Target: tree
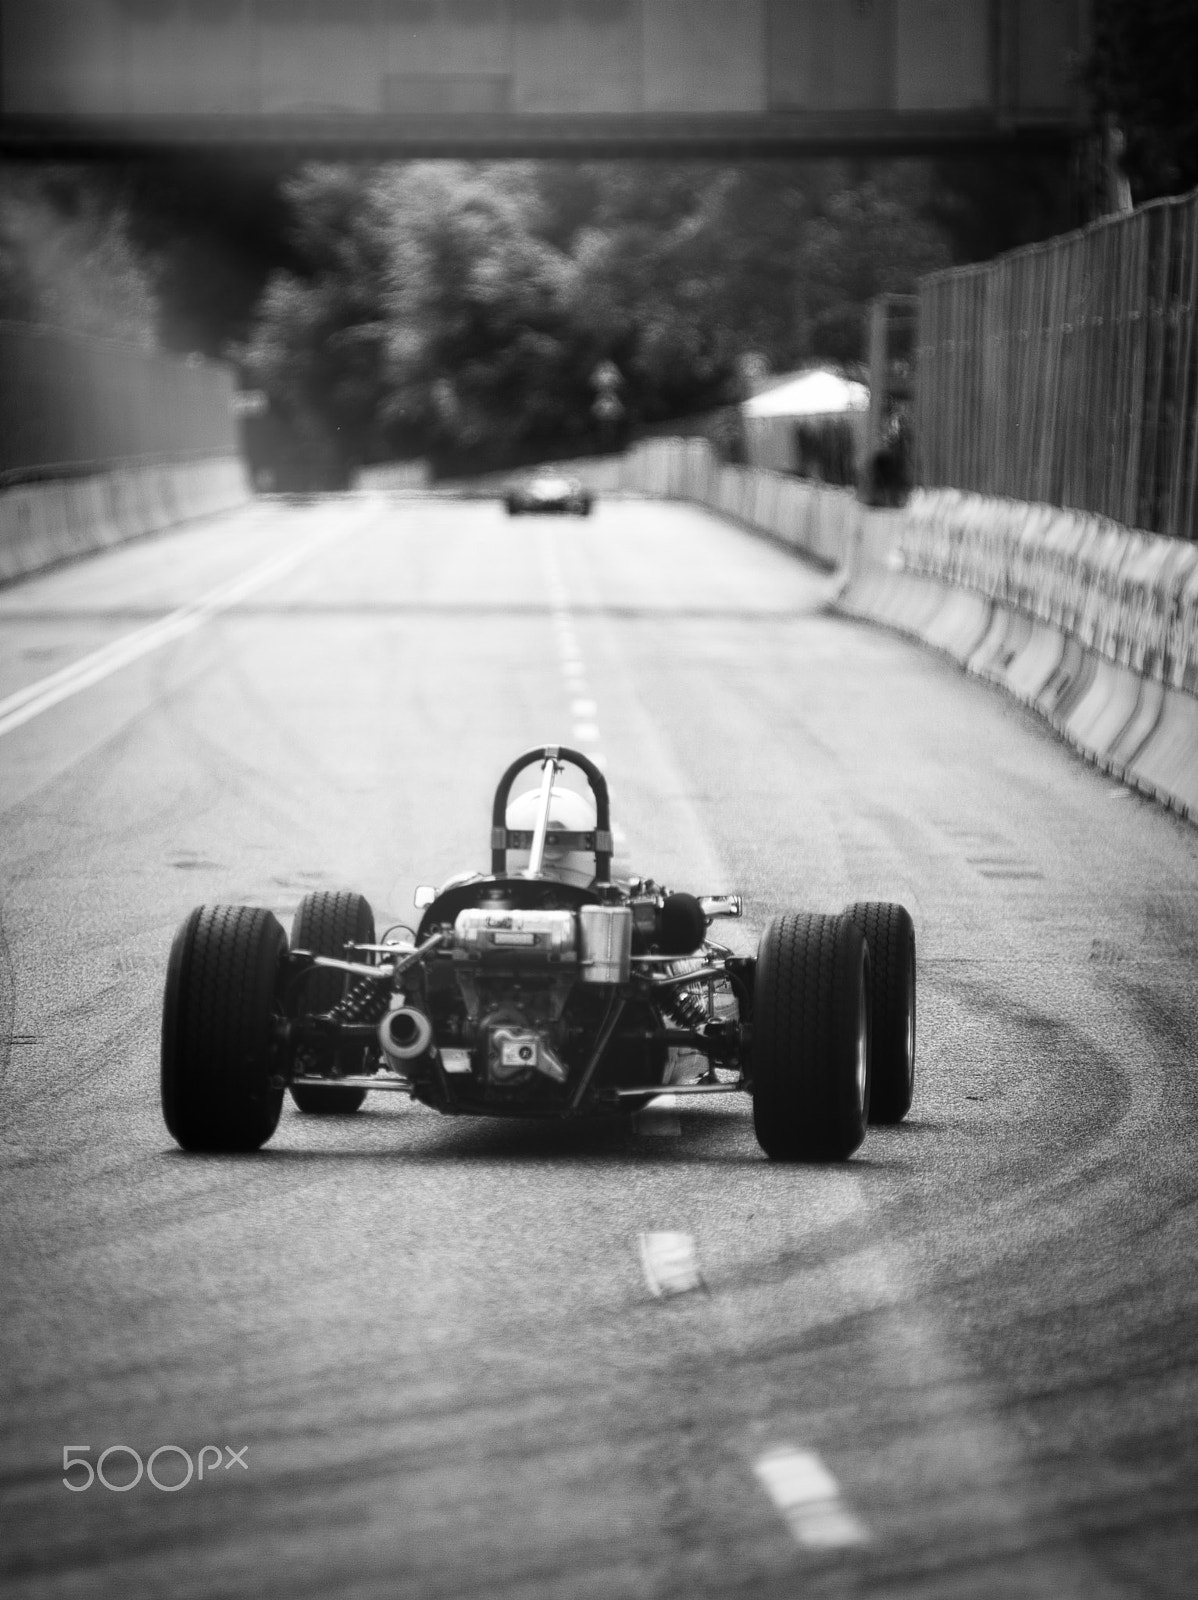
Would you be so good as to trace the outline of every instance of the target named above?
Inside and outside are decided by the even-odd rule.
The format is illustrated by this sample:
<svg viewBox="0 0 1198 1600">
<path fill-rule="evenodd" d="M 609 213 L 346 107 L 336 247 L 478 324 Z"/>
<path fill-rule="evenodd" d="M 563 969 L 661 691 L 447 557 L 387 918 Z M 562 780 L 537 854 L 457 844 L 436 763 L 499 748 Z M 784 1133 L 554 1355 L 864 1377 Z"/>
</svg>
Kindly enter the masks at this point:
<svg viewBox="0 0 1198 1600">
<path fill-rule="evenodd" d="M 1194 71 L 1198 56 L 1198 7 L 1193 0 L 1094 0 L 1092 47 L 1085 73 L 1099 138 L 1113 128 L 1123 140 L 1121 163 L 1136 203 L 1198 187 L 1198 104 L 1194 92 Z"/>
<path fill-rule="evenodd" d="M 930 188 L 926 168 L 912 163 L 862 171 L 840 165 L 429 163 L 394 164 L 371 173 L 331 167 L 311 168 L 285 191 L 298 219 L 293 238 L 300 269 L 272 278 L 246 358 L 247 369 L 302 439 L 305 458 L 340 463 L 338 474 L 384 450 L 428 454 L 443 468 L 481 468 L 611 446 L 617 440 L 594 413 L 593 371 L 614 361 L 627 422 L 639 427 L 728 406 L 743 395 L 746 356 L 765 351 L 776 368 L 816 359 L 860 361 L 866 305 L 877 292 L 912 290 L 919 275 L 950 260 L 941 229 L 925 214 Z"/>
<path fill-rule="evenodd" d="M 106 189 L 127 215 L 130 238 L 141 257 L 158 303 L 158 338 L 166 348 L 221 357 L 247 338 L 257 305 L 273 272 L 303 270 L 294 238 L 297 221 L 286 182 L 297 173 L 246 155 L 198 151 L 158 155 L 102 168 Z"/>
<path fill-rule="evenodd" d="M 436 458 L 468 451 L 479 465 L 583 437 L 586 401 L 569 314 L 573 263 L 539 233 L 540 201 L 529 170 L 519 164 L 475 167 L 454 163 L 419 163 L 383 172 L 373 190 L 375 202 L 386 215 L 389 247 L 385 297 L 388 326 L 388 420 L 421 439 Z"/>
<path fill-rule="evenodd" d="M 385 360 L 387 330 L 383 298 L 388 256 L 385 216 L 376 203 L 370 175 L 348 167 L 324 165 L 310 167 L 286 186 L 297 220 L 292 243 L 303 272 L 277 272 L 268 283 L 252 338 L 239 355 L 247 378 L 268 395 L 273 417 L 290 438 L 290 462 L 280 463 L 285 478 L 300 487 L 307 478 L 315 485 L 336 486 L 347 482 L 355 466 L 384 454 L 382 426 L 386 393 Z"/>
<path fill-rule="evenodd" d="M 155 342 L 156 304 L 149 277 L 129 238 L 127 217 L 86 170 L 63 167 L 30 168 L 9 166 L 0 168 L 0 317 L 152 346 Z"/>
</svg>

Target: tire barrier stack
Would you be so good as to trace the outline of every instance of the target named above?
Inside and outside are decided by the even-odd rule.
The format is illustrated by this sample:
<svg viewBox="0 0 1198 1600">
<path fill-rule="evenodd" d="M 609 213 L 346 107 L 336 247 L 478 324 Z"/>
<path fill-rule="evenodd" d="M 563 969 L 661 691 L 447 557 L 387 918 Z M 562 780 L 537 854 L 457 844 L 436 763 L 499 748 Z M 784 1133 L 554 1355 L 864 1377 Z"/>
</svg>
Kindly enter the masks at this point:
<svg viewBox="0 0 1198 1600">
<path fill-rule="evenodd" d="M 892 627 L 946 653 L 972 674 L 996 684 L 1044 717 L 1068 742 L 1100 768 L 1198 822 L 1198 543 L 1133 531 L 1100 516 L 946 489 L 917 491 L 901 511 L 870 511 L 847 492 L 757 469 L 720 465 L 704 440 L 654 440 L 637 447 L 625 460 L 625 486 L 643 493 L 698 501 L 844 573 L 836 607 L 845 613 Z"/>
<path fill-rule="evenodd" d="M 101 474 L 20 485 L 0 490 L 0 584 L 78 557 L 197 518 L 243 505 L 251 495 L 241 461 L 225 457 L 190 462 L 119 468 Z"/>
</svg>

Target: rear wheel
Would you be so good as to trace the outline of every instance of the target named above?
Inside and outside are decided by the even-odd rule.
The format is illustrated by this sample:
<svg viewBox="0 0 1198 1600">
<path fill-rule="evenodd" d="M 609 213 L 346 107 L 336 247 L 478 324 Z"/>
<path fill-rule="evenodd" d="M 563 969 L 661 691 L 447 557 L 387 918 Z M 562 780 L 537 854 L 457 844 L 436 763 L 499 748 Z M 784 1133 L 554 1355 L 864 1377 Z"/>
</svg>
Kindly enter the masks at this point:
<svg viewBox="0 0 1198 1600">
<path fill-rule="evenodd" d="M 764 1152 L 774 1160 L 836 1161 L 846 1159 L 862 1144 L 869 1116 L 869 954 L 862 931 L 849 918 L 791 912 L 772 919 L 761 939 L 756 966 L 751 1071 L 755 1133 Z"/>
<path fill-rule="evenodd" d="M 897 1124 L 908 1114 L 913 1098 L 915 1071 L 916 1017 L 916 941 L 912 917 L 902 905 L 882 902 L 859 902 L 846 907 L 845 915 L 860 927 L 869 946 L 872 972 L 871 1030 L 872 1043 L 870 1121 L 877 1124 Z"/>
<path fill-rule="evenodd" d="M 165 987 L 161 1044 L 161 1099 L 167 1129 L 184 1149 L 202 1151 L 248 1151 L 260 1148 L 274 1133 L 281 1111 L 282 1089 L 272 1083 L 278 983 L 287 948 L 286 935 L 271 912 L 257 908 L 201 905 L 185 919 L 172 944 Z"/>
<path fill-rule="evenodd" d="M 346 943 L 371 944 L 375 942 L 375 923 L 371 906 L 362 895 L 347 891 L 315 891 L 304 896 L 297 907 L 292 924 L 291 947 L 327 957 L 346 958 Z M 296 1085 L 289 1090 L 297 1109 L 310 1114 L 325 1115 L 353 1113 L 364 1103 L 365 1089 Z M 348 976 L 335 970 L 317 968 L 308 975 L 299 994 L 305 1012 L 324 1012 L 333 1008 L 345 993 Z M 362 1047 L 349 1047 L 353 1058 L 340 1063 L 346 1071 L 361 1066 Z"/>
</svg>

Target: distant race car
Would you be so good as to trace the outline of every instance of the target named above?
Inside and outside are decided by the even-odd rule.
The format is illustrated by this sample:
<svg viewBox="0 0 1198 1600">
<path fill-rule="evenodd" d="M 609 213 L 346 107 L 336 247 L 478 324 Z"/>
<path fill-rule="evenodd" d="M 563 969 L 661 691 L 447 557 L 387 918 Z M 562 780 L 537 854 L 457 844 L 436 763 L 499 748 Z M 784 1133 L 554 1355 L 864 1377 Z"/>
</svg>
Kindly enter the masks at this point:
<svg viewBox="0 0 1198 1600">
<path fill-rule="evenodd" d="M 526 513 L 551 513 L 590 516 L 593 504 L 593 496 L 577 478 L 542 473 L 508 489 L 503 497 L 508 516 Z"/>
<path fill-rule="evenodd" d="M 371 907 L 358 893 L 315 891 L 300 900 L 289 940 L 269 909 L 215 905 L 193 909 L 174 938 L 165 987 L 161 1056 L 162 1105 L 168 1130 L 186 1150 L 256 1150 L 273 1136 L 286 1091 L 304 1113 L 352 1113 L 370 1091 L 400 1092 L 444 1113 L 575 1119 L 637 1108 L 658 1095 L 750 1094 L 757 1141 L 773 1160 L 844 1160 L 862 1143 L 868 1122 L 897 1123 L 912 1104 L 915 1050 L 915 933 L 909 913 L 897 903 L 859 902 L 838 916 L 786 911 L 767 924 L 755 957 L 736 955 L 708 936 L 713 919 L 742 915 L 739 895 L 671 893 L 647 878 L 613 881 L 608 789 L 599 767 L 577 750 L 545 745 L 522 754 L 502 775 L 493 802 L 490 873 L 462 873 L 437 889 L 417 890 L 420 926 L 377 936 Z M 537 785 L 512 799 L 514 780 L 535 766 Z M 583 776 L 590 795 L 560 783 L 567 765 Z"/>
</svg>

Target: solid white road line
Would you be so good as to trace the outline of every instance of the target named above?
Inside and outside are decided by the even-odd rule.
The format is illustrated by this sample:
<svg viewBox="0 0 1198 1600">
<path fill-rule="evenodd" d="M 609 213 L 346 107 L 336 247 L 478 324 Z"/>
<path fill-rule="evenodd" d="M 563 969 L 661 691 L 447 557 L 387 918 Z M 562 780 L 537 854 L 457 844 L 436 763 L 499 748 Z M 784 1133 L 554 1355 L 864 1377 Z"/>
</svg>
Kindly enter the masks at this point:
<svg viewBox="0 0 1198 1600">
<path fill-rule="evenodd" d="M 836 1548 L 860 1544 L 869 1540 L 868 1530 L 844 1503 L 839 1484 L 816 1452 L 780 1446 L 768 1452 L 754 1463 L 754 1471 L 777 1508 L 785 1518 L 797 1543 L 812 1548 Z"/>
<path fill-rule="evenodd" d="M 196 600 L 127 635 L 11 695 L 0 701 L 0 738 L 49 709 L 161 647 L 196 630 L 211 619 L 304 561 L 342 532 L 341 528 L 330 529 L 204 594 Z"/>
<path fill-rule="evenodd" d="M 659 1232 L 642 1232 L 639 1237 L 639 1248 L 643 1273 L 648 1287 L 654 1295 L 662 1298 L 694 1291 L 703 1286 L 693 1237 L 688 1233 L 663 1231 Z"/>
</svg>

